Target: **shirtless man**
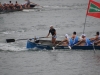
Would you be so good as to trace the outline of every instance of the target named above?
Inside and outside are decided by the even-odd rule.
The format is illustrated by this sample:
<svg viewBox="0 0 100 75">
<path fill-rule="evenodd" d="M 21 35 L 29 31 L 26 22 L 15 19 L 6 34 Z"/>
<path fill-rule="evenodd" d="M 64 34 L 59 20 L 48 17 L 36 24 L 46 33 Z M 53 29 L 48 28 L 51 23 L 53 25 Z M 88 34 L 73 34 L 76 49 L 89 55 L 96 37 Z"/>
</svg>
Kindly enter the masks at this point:
<svg viewBox="0 0 100 75">
<path fill-rule="evenodd" d="M 90 39 L 95 45 L 100 46 L 100 36 L 99 32 L 96 32 L 96 36 L 94 38 L 90 38 Z"/>
<path fill-rule="evenodd" d="M 16 1 L 15 6 L 16 9 L 22 10 L 23 9 L 21 5 L 17 3 L 19 2 Z"/>
<path fill-rule="evenodd" d="M 5 3 L 3 5 L 5 11 L 6 9 L 6 11 L 10 9 L 9 6 L 10 5 Z"/>
<path fill-rule="evenodd" d="M 0 1 L 0 11 L 2 11 L 4 9 Z"/>
<path fill-rule="evenodd" d="M 9 6 L 10 10 L 14 10 L 15 9 L 14 5 L 10 0 L 9 2 Z"/>
<path fill-rule="evenodd" d="M 65 34 L 65 39 L 61 42 L 60 42 L 62 46 L 68 46 L 69 44 L 69 38 L 68 34 Z"/>
</svg>

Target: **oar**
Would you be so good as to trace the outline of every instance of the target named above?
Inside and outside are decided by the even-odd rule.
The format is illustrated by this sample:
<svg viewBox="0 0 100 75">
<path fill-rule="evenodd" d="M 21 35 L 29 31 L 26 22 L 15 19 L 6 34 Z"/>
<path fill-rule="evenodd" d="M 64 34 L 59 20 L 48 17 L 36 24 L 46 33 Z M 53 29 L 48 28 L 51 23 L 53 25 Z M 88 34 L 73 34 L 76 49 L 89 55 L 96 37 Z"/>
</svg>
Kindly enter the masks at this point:
<svg viewBox="0 0 100 75">
<path fill-rule="evenodd" d="M 94 41 L 92 45 L 93 45 L 93 46 L 94 54 L 95 52 Z"/>
<path fill-rule="evenodd" d="M 8 43 L 17 41 L 22 40 L 28 40 L 26 39 L 16 39 L 18 40 L 12 39 L 6 39 L 7 44 Z"/>
<path fill-rule="evenodd" d="M 29 40 L 27 39 L 6 39 L 7 44 L 8 43 L 17 41 L 22 40 Z M 48 38 L 46 37 L 38 37 L 41 38 Z"/>
<path fill-rule="evenodd" d="M 60 43 L 56 44 L 56 46 L 51 48 L 53 48 L 53 49 L 54 51 L 56 47 L 60 45 L 59 44 L 63 42 L 62 40 Z M 68 46 L 69 49 L 72 49 L 71 46 Z"/>
<path fill-rule="evenodd" d="M 59 46 L 60 43 L 62 43 L 62 41 L 60 42 L 53 47 L 52 46 L 53 50 L 55 50 L 56 47 Z"/>
</svg>

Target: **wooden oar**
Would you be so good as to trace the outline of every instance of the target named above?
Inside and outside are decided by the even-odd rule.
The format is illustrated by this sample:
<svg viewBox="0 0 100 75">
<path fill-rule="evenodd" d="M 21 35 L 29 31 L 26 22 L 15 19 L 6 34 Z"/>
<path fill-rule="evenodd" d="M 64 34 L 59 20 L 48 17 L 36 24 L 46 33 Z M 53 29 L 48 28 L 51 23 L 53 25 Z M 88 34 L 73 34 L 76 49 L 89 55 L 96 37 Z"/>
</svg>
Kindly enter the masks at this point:
<svg viewBox="0 0 100 75">
<path fill-rule="evenodd" d="M 8 43 L 17 41 L 22 40 L 29 40 L 27 39 L 6 39 L 7 44 Z M 48 38 L 46 37 L 38 37 L 41 38 Z"/>
<path fill-rule="evenodd" d="M 61 43 L 56 44 L 56 46 L 51 48 L 53 48 L 53 49 L 54 51 L 56 47 L 60 45 L 58 44 L 60 44 L 64 41 L 59 42 Z M 72 49 L 71 46 L 68 46 L 69 49 Z"/>
<path fill-rule="evenodd" d="M 94 54 L 95 52 L 94 41 L 92 45 L 93 45 L 93 46 Z"/>
<path fill-rule="evenodd" d="M 26 39 L 16 39 L 18 40 L 12 39 L 6 39 L 7 44 L 8 43 L 17 41 L 22 40 L 28 40 Z"/>
</svg>

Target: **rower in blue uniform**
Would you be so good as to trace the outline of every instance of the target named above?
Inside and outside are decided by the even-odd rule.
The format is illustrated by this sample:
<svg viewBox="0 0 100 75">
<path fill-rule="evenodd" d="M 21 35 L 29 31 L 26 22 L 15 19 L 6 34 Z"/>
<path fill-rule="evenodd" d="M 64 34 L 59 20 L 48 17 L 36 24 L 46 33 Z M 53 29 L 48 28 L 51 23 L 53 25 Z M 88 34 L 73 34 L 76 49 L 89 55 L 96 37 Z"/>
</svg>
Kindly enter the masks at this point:
<svg viewBox="0 0 100 75">
<path fill-rule="evenodd" d="M 90 46 L 91 44 L 90 40 L 88 38 L 87 39 L 85 34 L 84 34 L 81 35 L 82 39 L 76 44 L 74 45 L 83 46 Z"/>
<path fill-rule="evenodd" d="M 76 36 L 76 32 L 73 32 L 73 34 L 71 38 L 69 40 L 69 46 L 73 46 L 74 44 L 78 43 L 79 39 L 77 35 Z"/>
</svg>

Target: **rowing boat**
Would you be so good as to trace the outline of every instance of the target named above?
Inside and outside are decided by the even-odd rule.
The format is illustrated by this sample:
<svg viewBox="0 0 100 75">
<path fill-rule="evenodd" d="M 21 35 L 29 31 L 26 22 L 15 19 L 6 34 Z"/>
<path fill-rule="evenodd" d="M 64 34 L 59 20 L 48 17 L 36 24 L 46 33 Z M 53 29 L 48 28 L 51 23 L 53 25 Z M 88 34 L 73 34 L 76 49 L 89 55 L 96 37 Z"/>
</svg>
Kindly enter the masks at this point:
<svg viewBox="0 0 100 75">
<path fill-rule="evenodd" d="M 17 9 L 15 10 L 4 10 L 0 11 L 0 14 L 5 13 L 14 12 L 18 11 L 22 11 L 22 9 Z"/>
<path fill-rule="evenodd" d="M 27 49 L 31 49 L 35 48 L 40 49 L 53 50 L 53 46 L 51 42 L 47 40 L 39 40 L 39 42 L 37 43 L 33 42 L 35 41 L 28 40 L 27 43 L 26 47 Z M 100 46 L 72 46 L 71 49 L 73 50 L 94 50 L 94 48 L 100 50 Z M 59 50 L 57 49 L 62 49 L 67 50 L 65 49 L 70 49 L 68 46 L 55 46 L 55 49 Z"/>
<path fill-rule="evenodd" d="M 27 43 L 26 48 L 29 49 L 38 49 L 43 50 L 43 49 L 47 50 L 51 50 L 58 49 L 56 50 L 60 49 L 67 50 L 65 49 L 79 50 L 94 50 L 95 52 L 95 48 L 96 49 L 100 50 L 100 46 L 93 46 L 95 45 L 87 46 L 71 46 L 73 47 L 67 46 L 63 46 L 59 45 L 53 46 L 52 42 L 50 41 L 52 40 L 44 40 L 42 39 L 42 40 L 38 38 L 37 39 L 36 41 L 35 38 L 31 38 L 33 39 L 27 39 L 29 40 L 25 39 L 6 39 L 6 42 L 9 43 L 17 41 L 23 40 L 27 40 Z M 60 43 L 62 41 L 56 40 L 56 44 Z M 39 37 L 41 38 L 47 38 L 45 37 Z"/>
<path fill-rule="evenodd" d="M 0 14 L 12 12 L 18 11 L 22 11 L 24 9 L 18 9 L 6 10 L 1 10 L 0 8 Z M 32 9 L 36 6 L 38 5 L 35 4 L 30 4 L 30 8 L 28 9 Z"/>
</svg>

